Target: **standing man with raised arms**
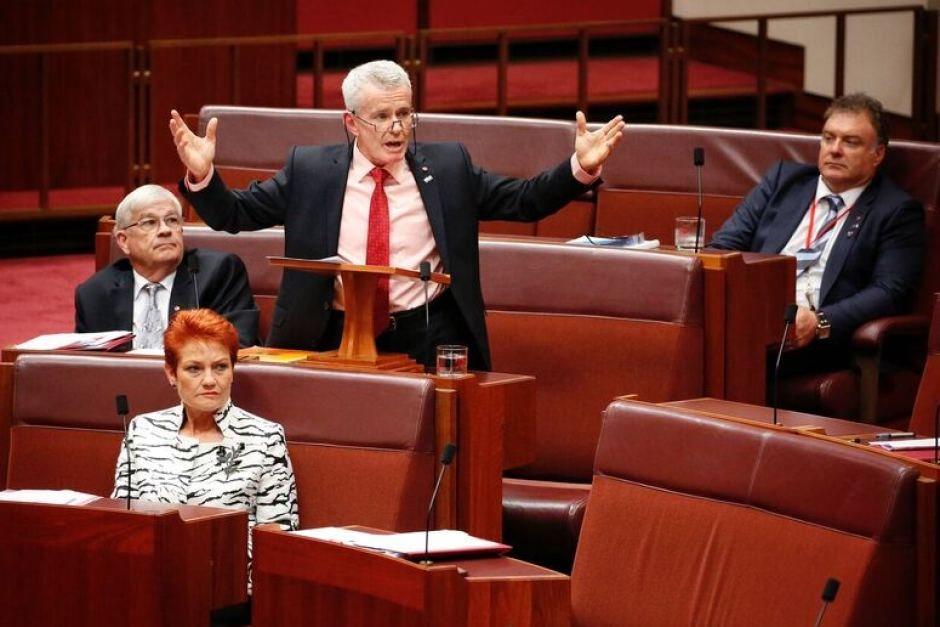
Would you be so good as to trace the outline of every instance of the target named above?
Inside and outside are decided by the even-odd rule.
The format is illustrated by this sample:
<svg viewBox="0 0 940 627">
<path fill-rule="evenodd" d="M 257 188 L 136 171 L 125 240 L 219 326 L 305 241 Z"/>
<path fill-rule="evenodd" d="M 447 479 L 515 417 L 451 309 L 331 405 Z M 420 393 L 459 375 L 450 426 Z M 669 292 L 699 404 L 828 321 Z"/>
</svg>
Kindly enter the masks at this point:
<svg viewBox="0 0 940 627">
<path fill-rule="evenodd" d="M 478 227 L 479 220 L 535 221 L 551 214 L 583 193 L 597 180 L 602 165 L 622 138 L 625 125 L 620 115 L 592 133 L 587 130 L 583 113 L 577 113 L 577 135 L 572 157 L 528 180 L 500 176 L 475 167 L 465 147 L 457 143 L 408 144 L 419 119 L 413 108 L 411 83 L 405 70 L 392 61 L 374 61 L 352 69 L 343 81 L 343 124 L 354 141 L 347 145 L 292 147 L 284 167 L 271 178 L 241 191 L 229 190 L 213 167 L 218 120 L 209 120 L 204 138 L 194 134 L 174 110 L 169 125 L 181 160 L 189 172 L 179 186 L 201 217 L 214 229 L 236 232 L 285 225 L 285 255 L 312 260 L 336 255 L 353 264 L 388 265 L 416 269 L 422 261 L 429 261 L 433 272 L 448 272 L 453 280 L 449 287 L 431 285 L 430 344 L 467 344 L 472 368 L 489 369 L 490 359 L 479 274 Z M 278 347 L 325 350 L 337 347 L 341 338 L 344 305 L 341 284 L 333 278 L 285 269 L 274 313 L 268 344 Z M 427 365 L 433 357 L 425 354 L 424 298 L 421 283 L 394 279 L 380 282 L 376 296 L 376 341 L 379 351 L 405 352 Z"/>
</svg>

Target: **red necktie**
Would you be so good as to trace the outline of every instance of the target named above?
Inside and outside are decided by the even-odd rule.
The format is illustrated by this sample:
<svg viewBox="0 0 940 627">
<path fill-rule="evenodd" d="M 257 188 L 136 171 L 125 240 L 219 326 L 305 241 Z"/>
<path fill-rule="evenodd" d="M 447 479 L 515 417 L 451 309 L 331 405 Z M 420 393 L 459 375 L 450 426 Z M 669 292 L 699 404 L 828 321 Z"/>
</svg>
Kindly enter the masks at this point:
<svg viewBox="0 0 940 627">
<path fill-rule="evenodd" d="M 389 175 L 385 169 L 375 168 L 369 172 L 375 182 L 375 187 L 371 198 L 366 256 L 366 265 L 389 266 L 389 215 L 388 202 L 384 187 L 385 182 Z M 389 324 L 389 279 L 386 275 L 378 279 L 374 305 L 374 331 L 376 336 L 383 332 Z"/>
</svg>

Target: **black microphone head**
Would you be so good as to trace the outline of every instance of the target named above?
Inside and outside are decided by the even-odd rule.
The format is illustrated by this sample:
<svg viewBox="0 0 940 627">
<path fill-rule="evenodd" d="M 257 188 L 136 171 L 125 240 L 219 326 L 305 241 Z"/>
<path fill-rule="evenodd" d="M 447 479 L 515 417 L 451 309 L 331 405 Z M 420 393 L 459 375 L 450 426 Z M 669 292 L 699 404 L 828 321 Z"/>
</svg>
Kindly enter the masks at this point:
<svg viewBox="0 0 940 627">
<path fill-rule="evenodd" d="M 699 167 L 704 166 L 705 155 L 703 147 L 695 147 L 693 150 L 693 160 L 694 166 Z"/>
<path fill-rule="evenodd" d="M 451 442 L 446 444 L 443 449 L 440 460 L 441 464 L 446 466 L 450 464 L 453 460 L 457 450 L 456 444 Z"/>
<path fill-rule="evenodd" d="M 797 315 L 798 307 L 795 303 L 787 304 L 784 317 L 784 322 L 790 324 L 794 323 Z"/>
<path fill-rule="evenodd" d="M 834 578 L 828 578 L 823 589 L 821 599 L 829 604 L 835 599 L 840 586 L 840 581 Z"/>
<path fill-rule="evenodd" d="M 194 253 L 190 253 L 187 257 L 187 266 L 190 272 L 194 274 L 199 273 L 199 259 Z"/>
<path fill-rule="evenodd" d="M 123 394 L 118 394 L 115 398 L 117 414 L 124 416 L 129 413 L 129 408 L 128 403 L 127 396 Z"/>
<path fill-rule="evenodd" d="M 419 265 L 419 272 L 421 280 L 426 281 L 430 279 L 431 273 L 431 267 L 429 261 L 422 261 Z"/>
</svg>

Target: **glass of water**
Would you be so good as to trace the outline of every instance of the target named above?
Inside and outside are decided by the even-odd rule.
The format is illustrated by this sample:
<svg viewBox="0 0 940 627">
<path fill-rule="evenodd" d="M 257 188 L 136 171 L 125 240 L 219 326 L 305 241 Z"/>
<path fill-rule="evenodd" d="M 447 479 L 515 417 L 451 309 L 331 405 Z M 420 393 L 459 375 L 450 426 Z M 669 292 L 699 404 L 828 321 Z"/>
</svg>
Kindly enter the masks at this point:
<svg viewBox="0 0 940 627">
<path fill-rule="evenodd" d="M 460 345 L 441 345 L 437 347 L 436 368 L 437 375 L 442 376 L 458 376 L 467 374 L 468 368 L 468 347 Z"/>
<path fill-rule="evenodd" d="M 675 246 L 677 250 L 694 250 L 696 246 L 696 232 L 698 235 L 698 248 L 701 249 L 705 243 L 705 220 L 692 216 L 676 217 L 675 226 Z"/>
</svg>

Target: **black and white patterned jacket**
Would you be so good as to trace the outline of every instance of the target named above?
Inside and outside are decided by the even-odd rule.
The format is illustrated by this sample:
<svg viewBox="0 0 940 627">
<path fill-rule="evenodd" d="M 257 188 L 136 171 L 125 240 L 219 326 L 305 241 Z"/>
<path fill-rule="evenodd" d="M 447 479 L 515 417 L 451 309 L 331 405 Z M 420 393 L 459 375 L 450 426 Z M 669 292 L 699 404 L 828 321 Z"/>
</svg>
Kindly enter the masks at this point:
<svg viewBox="0 0 940 627">
<path fill-rule="evenodd" d="M 125 498 L 127 494 L 128 447 L 131 454 L 130 497 L 154 502 L 243 508 L 248 511 L 249 561 L 251 557 L 251 530 L 256 524 L 275 523 L 286 529 L 297 529 L 299 522 L 295 480 L 287 449 L 283 427 L 238 408 L 230 401 L 214 415 L 223 437 L 222 442 L 201 442 L 179 435 L 182 419 L 182 405 L 136 416 L 128 427 L 128 444 L 122 444 L 116 468 L 115 485 L 111 498 Z"/>
</svg>

